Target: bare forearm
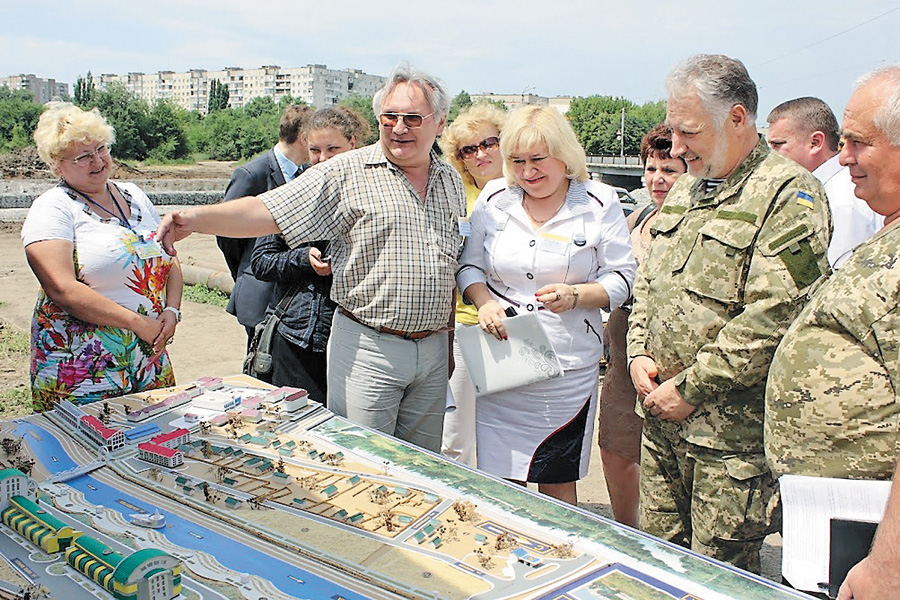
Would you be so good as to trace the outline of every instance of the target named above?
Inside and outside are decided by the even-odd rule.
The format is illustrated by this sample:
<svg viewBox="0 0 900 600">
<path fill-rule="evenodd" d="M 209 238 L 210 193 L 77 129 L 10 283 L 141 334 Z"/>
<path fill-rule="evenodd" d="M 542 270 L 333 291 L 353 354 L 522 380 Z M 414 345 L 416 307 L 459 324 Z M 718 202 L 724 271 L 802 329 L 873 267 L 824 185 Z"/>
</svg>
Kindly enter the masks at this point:
<svg viewBox="0 0 900 600">
<path fill-rule="evenodd" d="M 171 306 L 175 308 L 180 308 L 182 299 L 184 284 L 183 273 L 177 257 L 173 262 L 168 277 L 166 287 L 166 306 Z"/>
<path fill-rule="evenodd" d="M 577 308 L 608 309 L 610 304 L 609 296 L 603 285 L 599 283 L 585 283 L 572 286 L 577 294 Z"/>
<path fill-rule="evenodd" d="M 193 232 L 219 235 L 234 238 L 260 237 L 266 235 L 280 232 L 270 212 L 258 197 L 249 196 L 220 204 L 200 206 L 181 213 L 189 217 Z"/>
<path fill-rule="evenodd" d="M 486 303 L 495 299 L 487 287 L 485 283 L 475 283 L 465 288 L 465 297 L 477 307 L 475 308 L 480 308 Z"/>
<path fill-rule="evenodd" d="M 883 519 L 878 529 L 876 538 L 870 554 L 884 564 L 896 565 L 900 564 L 900 462 L 895 470 L 889 498 Z"/>
</svg>

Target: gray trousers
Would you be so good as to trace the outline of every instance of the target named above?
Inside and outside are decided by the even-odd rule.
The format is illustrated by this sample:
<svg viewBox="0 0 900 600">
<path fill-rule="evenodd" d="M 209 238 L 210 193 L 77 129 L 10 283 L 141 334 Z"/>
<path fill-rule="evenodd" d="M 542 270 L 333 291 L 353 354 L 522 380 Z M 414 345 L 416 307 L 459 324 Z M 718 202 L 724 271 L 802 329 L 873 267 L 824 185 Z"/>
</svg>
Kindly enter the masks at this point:
<svg viewBox="0 0 900 600">
<path fill-rule="evenodd" d="M 336 311 L 327 350 L 328 380 L 328 408 L 352 422 L 366 426 L 436 452 L 440 451 L 448 375 L 448 341 L 446 333 L 438 333 L 421 340 L 407 340 L 390 334 L 380 333 Z"/>
</svg>

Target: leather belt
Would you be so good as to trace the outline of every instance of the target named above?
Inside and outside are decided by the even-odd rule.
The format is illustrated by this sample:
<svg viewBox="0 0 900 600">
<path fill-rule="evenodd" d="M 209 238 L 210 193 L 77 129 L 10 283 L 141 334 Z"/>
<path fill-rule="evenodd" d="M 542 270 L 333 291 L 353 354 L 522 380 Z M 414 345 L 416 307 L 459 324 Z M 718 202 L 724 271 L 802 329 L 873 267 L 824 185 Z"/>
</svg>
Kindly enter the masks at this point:
<svg viewBox="0 0 900 600">
<path fill-rule="evenodd" d="M 449 330 L 448 328 L 444 328 L 436 330 L 413 332 L 406 332 L 386 327 L 374 327 L 367 324 L 359 319 L 349 311 L 341 307 L 339 312 L 351 320 L 377 332 L 393 335 L 408 340 L 422 340 L 436 333 Z"/>
</svg>

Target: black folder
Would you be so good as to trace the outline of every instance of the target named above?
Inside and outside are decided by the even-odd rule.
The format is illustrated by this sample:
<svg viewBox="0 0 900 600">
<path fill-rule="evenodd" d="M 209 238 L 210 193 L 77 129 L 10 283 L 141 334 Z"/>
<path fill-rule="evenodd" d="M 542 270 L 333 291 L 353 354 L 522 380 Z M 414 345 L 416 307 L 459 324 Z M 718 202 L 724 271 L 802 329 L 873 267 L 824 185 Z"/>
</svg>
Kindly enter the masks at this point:
<svg viewBox="0 0 900 600">
<path fill-rule="evenodd" d="M 878 526 L 877 522 L 856 521 L 840 519 L 830 519 L 830 551 L 828 593 L 831 598 L 836 598 L 840 587 L 851 568 L 868 555 Z"/>
</svg>

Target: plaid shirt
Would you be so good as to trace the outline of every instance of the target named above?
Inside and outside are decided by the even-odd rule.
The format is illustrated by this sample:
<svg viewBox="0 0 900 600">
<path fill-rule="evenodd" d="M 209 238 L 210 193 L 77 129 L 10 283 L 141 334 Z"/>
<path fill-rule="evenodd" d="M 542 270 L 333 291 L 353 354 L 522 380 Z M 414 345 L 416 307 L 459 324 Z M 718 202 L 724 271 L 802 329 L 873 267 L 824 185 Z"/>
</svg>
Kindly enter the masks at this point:
<svg viewBox="0 0 900 600">
<path fill-rule="evenodd" d="M 455 170 L 432 152 L 426 200 L 422 201 L 402 170 L 386 158 L 380 142 L 367 147 L 344 153 L 309 169 L 300 177 L 261 196 L 290 246 L 318 240 L 332 240 L 331 248 L 333 276 L 332 299 L 362 322 L 374 328 L 384 327 L 409 332 L 436 330 L 447 324 L 452 306 L 455 272 L 461 247 L 458 219 L 465 215 L 465 198 L 461 179 Z"/>
</svg>

